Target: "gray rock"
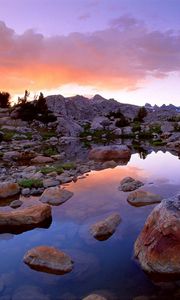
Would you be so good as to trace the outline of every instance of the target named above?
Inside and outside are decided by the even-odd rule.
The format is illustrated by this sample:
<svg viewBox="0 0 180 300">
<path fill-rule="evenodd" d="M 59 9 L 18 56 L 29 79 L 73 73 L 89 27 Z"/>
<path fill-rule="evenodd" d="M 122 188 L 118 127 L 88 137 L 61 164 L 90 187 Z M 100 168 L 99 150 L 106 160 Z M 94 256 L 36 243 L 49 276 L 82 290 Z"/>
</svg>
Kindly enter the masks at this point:
<svg viewBox="0 0 180 300">
<path fill-rule="evenodd" d="M 125 192 L 127 192 L 135 190 L 144 185 L 141 181 L 133 179 L 132 177 L 125 177 L 120 183 L 119 191 L 120 190 L 121 190 Z"/>
<path fill-rule="evenodd" d="M 44 203 L 47 203 L 53 205 L 59 205 L 63 203 L 69 199 L 73 196 L 73 193 L 67 190 L 59 188 L 60 187 L 51 187 L 49 188 L 48 188 L 44 191 L 39 200 Z"/>
<path fill-rule="evenodd" d="M 44 189 L 45 188 L 57 186 L 61 183 L 60 182 L 59 180 L 48 179 L 44 179 L 43 182 Z"/>
<path fill-rule="evenodd" d="M 29 188 L 25 188 L 21 190 L 21 194 L 24 196 L 26 196 L 30 194 L 30 189 Z"/>
</svg>

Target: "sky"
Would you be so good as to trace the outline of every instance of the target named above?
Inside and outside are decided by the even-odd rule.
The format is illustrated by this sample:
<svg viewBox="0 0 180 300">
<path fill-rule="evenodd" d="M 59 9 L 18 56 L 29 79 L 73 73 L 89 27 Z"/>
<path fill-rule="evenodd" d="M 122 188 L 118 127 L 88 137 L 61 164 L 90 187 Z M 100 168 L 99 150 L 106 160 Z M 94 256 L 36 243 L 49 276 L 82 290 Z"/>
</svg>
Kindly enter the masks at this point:
<svg viewBox="0 0 180 300">
<path fill-rule="evenodd" d="M 14 99 L 26 89 L 30 91 L 32 95 L 41 91 L 46 95 L 53 94 L 62 94 L 67 97 L 78 94 L 90 97 L 96 94 L 100 94 L 106 98 L 114 98 L 119 101 L 141 105 L 148 103 L 160 105 L 171 103 L 180 107 L 180 0 L 0 0 L 0 91 L 9 91 Z"/>
</svg>

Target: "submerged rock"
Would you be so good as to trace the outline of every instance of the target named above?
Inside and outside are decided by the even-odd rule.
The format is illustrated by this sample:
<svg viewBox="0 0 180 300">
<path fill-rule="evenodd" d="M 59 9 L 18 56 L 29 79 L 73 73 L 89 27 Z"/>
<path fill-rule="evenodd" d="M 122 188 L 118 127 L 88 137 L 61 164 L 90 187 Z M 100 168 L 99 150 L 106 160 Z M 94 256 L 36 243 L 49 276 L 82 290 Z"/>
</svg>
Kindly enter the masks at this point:
<svg viewBox="0 0 180 300">
<path fill-rule="evenodd" d="M 33 269 L 44 272 L 55 274 L 63 274 L 67 273 L 71 271 L 73 267 L 73 262 L 69 256 L 65 253 L 53 247 L 44 246 L 40 246 L 32 249 L 28 251 L 25 255 L 23 259 L 23 261 Z"/>
<path fill-rule="evenodd" d="M 89 154 L 89 158 L 95 160 L 110 160 L 117 159 L 115 160 L 121 159 L 125 159 L 129 160 L 130 159 L 131 153 L 130 149 L 125 145 L 113 145 L 111 146 L 105 146 L 97 147 L 91 150 Z"/>
<path fill-rule="evenodd" d="M 120 223 L 121 219 L 119 214 L 116 213 L 111 215 L 104 220 L 98 222 L 91 226 L 91 232 L 94 237 L 99 240 L 105 240 L 107 239 L 113 234 Z"/>
<path fill-rule="evenodd" d="M 17 194 L 20 192 L 20 188 L 18 184 L 13 182 L 2 182 L 4 183 L 0 183 L 0 199 L 3 198 L 5 198 L 16 195 Z"/>
<path fill-rule="evenodd" d="M 157 205 L 147 219 L 143 229 L 136 241 L 134 247 L 135 257 L 138 258 L 142 268 L 149 273 L 153 274 L 170 275 L 180 275 L 180 194 L 175 197 L 163 200 L 159 205 Z"/>
<path fill-rule="evenodd" d="M 26 227 L 31 226 L 37 226 L 44 222 L 46 220 L 51 218 L 51 208 L 49 205 L 45 204 L 39 204 L 28 207 L 9 211 L 0 211 L 0 230 L 5 232 L 9 232 L 10 229 L 14 229 L 18 227 L 20 228 L 24 226 Z"/>
<path fill-rule="evenodd" d="M 135 191 L 129 194 L 127 200 L 131 205 L 136 206 L 141 206 L 148 205 L 161 202 L 162 198 L 163 199 L 160 195 L 149 192 L 142 190 L 137 190 L 139 191 Z"/>
<path fill-rule="evenodd" d="M 49 296 L 44 294 L 42 290 L 39 288 L 35 286 L 24 285 L 24 286 L 19 287 L 14 293 L 11 299 L 14 300 L 46 300 L 50 300 Z"/>
<path fill-rule="evenodd" d="M 73 196 L 73 193 L 67 190 L 59 188 L 60 187 L 50 187 L 45 190 L 41 196 L 40 199 L 41 202 L 46 203 L 53 205 L 59 205 L 63 203 L 69 199 Z"/>
<path fill-rule="evenodd" d="M 135 190 L 144 185 L 143 182 L 142 182 L 138 180 L 136 180 L 131 177 L 125 177 L 120 183 L 119 191 L 120 190 L 121 190 L 125 192 L 127 192 Z"/>
</svg>

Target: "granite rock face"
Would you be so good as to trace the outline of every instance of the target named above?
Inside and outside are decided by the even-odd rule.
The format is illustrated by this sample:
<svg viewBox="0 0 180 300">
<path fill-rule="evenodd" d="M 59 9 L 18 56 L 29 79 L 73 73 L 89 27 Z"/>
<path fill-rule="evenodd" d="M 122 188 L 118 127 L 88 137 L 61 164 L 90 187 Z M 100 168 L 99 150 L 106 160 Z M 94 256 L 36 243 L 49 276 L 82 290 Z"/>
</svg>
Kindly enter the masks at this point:
<svg viewBox="0 0 180 300">
<path fill-rule="evenodd" d="M 23 261 L 33 269 L 44 272 L 55 274 L 63 274 L 67 273 L 71 271 L 73 267 L 73 262 L 69 256 L 65 253 L 53 247 L 44 246 L 40 246 L 32 249 L 27 252 L 24 257 Z"/>
<path fill-rule="evenodd" d="M 165 199 L 158 205 L 154 209 L 147 219 L 147 220 L 142 231 L 136 240 L 134 248 L 135 256 L 139 261 L 141 266 L 146 272 L 154 274 L 169 275 L 180 275 L 180 194 L 172 198 Z"/>
</svg>

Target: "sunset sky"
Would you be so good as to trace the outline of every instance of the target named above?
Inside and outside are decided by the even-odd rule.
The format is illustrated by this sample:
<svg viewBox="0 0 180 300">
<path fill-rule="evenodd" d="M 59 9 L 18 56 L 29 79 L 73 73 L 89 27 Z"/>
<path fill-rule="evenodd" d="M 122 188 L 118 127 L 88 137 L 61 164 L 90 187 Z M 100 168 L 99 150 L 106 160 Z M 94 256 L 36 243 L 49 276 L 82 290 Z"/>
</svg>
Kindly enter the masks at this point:
<svg viewBox="0 0 180 300">
<path fill-rule="evenodd" d="M 90 96 L 98 93 L 107 98 L 114 98 L 119 101 L 142 105 L 147 102 L 160 105 L 170 103 L 180 106 L 180 0 L 0 0 L 0 90 L 9 91 L 13 97 L 22 94 L 26 88 L 33 93 L 43 91 L 45 95 L 52 94 L 61 94 L 68 96 L 79 94 Z"/>
</svg>

